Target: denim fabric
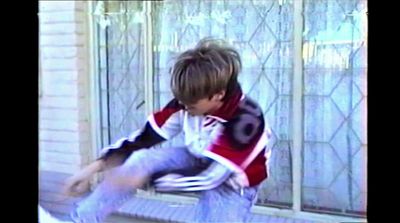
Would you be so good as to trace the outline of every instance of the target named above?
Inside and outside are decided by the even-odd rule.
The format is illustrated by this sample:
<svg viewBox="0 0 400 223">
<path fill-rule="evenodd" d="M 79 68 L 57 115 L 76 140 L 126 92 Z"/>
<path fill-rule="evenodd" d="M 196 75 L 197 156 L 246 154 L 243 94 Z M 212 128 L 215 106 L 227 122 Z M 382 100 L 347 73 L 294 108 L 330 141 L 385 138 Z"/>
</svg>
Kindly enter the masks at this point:
<svg viewBox="0 0 400 223">
<path fill-rule="evenodd" d="M 241 191 L 237 191 L 224 184 L 214 189 L 200 192 L 199 204 L 197 206 L 194 222 L 244 222 L 256 197 L 257 191 L 257 187 L 249 188 L 245 188 Z M 137 174 L 151 176 L 160 172 L 166 172 L 184 169 L 197 169 L 205 164 L 204 160 L 200 160 L 189 153 L 185 147 L 172 147 L 170 148 L 153 148 L 140 150 L 132 154 L 122 166 L 117 168 L 116 173 L 128 177 Z M 103 182 L 99 184 L 92 194 L 79 203 L 77 207 L 71 214 L 71 218 L 77 223 L 101 223 L 110 214 L 117 209 L 134 194 L 135 188 L 124 188 L 111 184 L 106 177 Z"/>
</svg>

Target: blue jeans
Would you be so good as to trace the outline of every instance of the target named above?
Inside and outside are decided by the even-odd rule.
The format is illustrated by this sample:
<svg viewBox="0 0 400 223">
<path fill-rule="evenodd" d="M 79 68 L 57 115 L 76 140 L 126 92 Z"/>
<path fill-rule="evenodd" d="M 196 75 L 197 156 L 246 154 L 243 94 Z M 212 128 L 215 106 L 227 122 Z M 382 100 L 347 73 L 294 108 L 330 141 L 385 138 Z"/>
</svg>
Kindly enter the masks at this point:
<svg viewBox="0 0 400 223">
<path fill-rule="evenodd" d="M 244 188 L 242 192 L 235 190 L 229 186 L 223 184 L 218 187 L 211 190 L 201 191 L 199 200 L 194 217 L 193 222 L 245 222 L 250 210 L 256 199 L 257 193 L 257 187 Z M 144 149 L 134 152 L 126 161 L 122 166 L 118 167 L 118 173 L 127 177 L 133 174 L 142 174 L 146 176 L 151 176 L 155 173 L 172 171 L 182 169 L 197 169 L 202 162 L 187 151 L 186 147 L 172 147 L 170 148 L 156 148 Z M 110 214 L 117 209 L 127 200 L 131 197 L 136 188 L 126 187 L 125 188 L 117 187 L 106 180 L 99 184 L 92 194 L 79 203 L 78 207 L 74 210 L 71 216 L 74 221 L 78 223 L 98 223 L 103 221 Z"/>
</svg>

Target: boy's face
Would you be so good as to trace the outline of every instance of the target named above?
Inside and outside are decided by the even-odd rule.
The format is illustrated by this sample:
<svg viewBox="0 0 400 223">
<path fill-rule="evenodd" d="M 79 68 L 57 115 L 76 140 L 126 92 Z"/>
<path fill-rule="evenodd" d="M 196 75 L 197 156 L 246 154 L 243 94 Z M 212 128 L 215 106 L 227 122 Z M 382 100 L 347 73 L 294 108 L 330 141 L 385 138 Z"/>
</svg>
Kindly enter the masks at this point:
<svg viewBox="0 0 400 223">
<path fill-rule="evenodd" d="M 186 104 L 182 103 L 185 107 L 185 111 L 186 109 L 191 115 L 198 116 L 209 114 L 213 112 L 222 106 L 223 102 L 222 101 L 223 95 L 224 97 L 225 92 L 221 92 L 221 93 L 216 94 L 210 98 L 204 98 L 199 100 L 195 103 L 190 104 Z"/>
</svg>

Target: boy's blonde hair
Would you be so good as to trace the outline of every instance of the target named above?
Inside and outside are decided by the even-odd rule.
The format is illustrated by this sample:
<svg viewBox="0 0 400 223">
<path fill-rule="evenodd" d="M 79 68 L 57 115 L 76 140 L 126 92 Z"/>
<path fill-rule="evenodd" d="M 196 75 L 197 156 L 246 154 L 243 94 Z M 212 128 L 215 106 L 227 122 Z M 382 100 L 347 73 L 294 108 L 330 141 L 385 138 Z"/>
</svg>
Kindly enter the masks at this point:
<svg viewBox="0 0 400 223">
<path fill-rule="evenodd" d="M 210 98 L 215 94 L 224 90 L 226 91 L 226 95 L 224 99 L 228 97 L 237 84 L 237 77 L 241 69 L 241 61 L 239 53 L 234 49 L 226 44 L 224 40 L 206 38 L 200 41 L 195 48 L 186 51 L 179 55 L 172 69 L 171 87 L 173 95 L 180 101 L 185 104 L 191 104 L 196 103 L 199 99 Z"/>
</svg>

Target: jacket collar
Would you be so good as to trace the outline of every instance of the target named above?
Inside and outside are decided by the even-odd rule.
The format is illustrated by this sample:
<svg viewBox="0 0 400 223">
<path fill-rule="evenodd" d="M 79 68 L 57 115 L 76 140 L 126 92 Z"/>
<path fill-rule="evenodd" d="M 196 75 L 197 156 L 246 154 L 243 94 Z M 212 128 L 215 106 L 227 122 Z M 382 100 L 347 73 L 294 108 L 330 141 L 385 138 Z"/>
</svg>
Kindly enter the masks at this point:
<svg viewBox="0 0 400 223">
<path fill-rule="evenodd" d="M 236 110 L 239 103 L 244 97 L 244 95 L 240 86 L 239 84 L 234 90 L 229 98 L 225 101 L 221 107 L 212 113 L 205 116 L 209 117 L 214 118 L 220 121 L 225 122 L 233 116 Z"/>
</svg>

